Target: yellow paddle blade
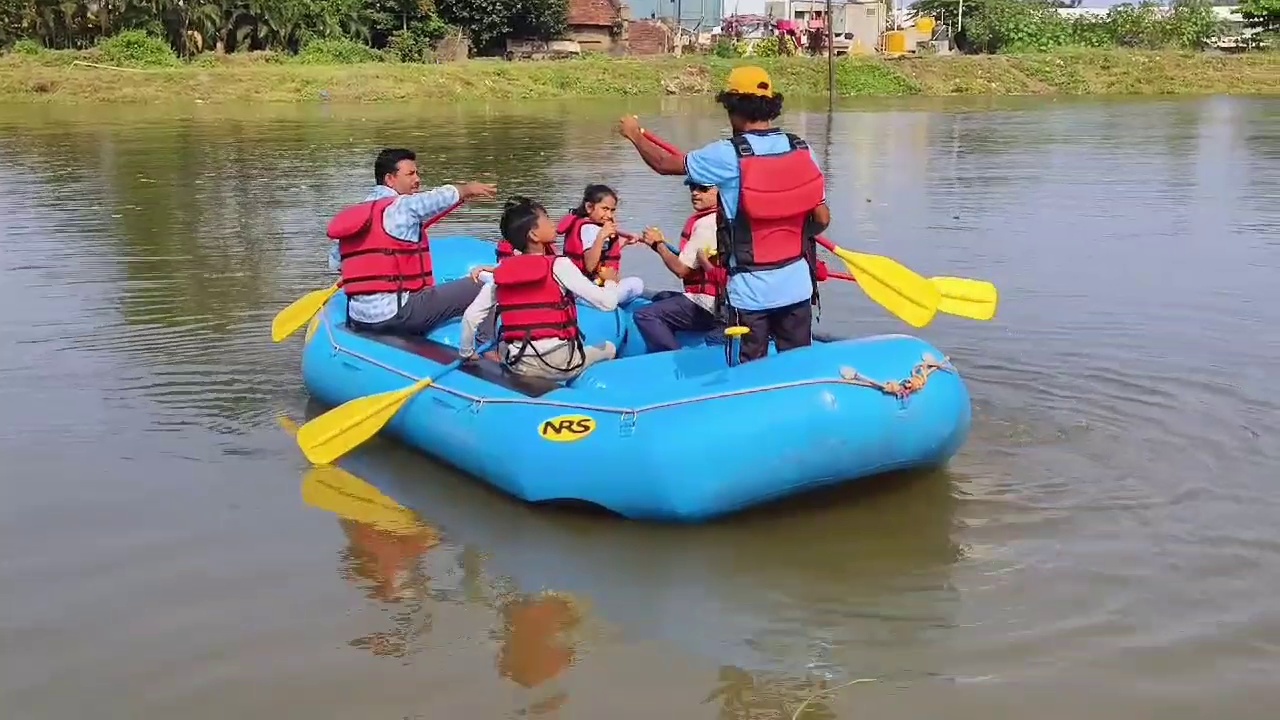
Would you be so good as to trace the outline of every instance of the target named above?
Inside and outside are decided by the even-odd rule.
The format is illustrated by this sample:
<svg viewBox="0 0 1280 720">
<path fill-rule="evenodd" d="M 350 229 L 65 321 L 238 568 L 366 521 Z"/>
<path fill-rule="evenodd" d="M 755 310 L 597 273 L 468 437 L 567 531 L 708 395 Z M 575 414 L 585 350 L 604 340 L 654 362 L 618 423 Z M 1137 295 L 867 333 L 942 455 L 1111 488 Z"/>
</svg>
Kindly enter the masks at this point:
<svg viewBox="0 0 1280 720">
<path fill-rule="evenodd" d="M 329 464 L 378 433 L 412 397 L 432 384 L 433 378 L 425 378 L 403 389 L 353 399 L 307 422 L 297 432 L 297 442 L 307 459 L 317 465 Z"/>
<path fill-rule="evenodd" d="M 417 533 L 427 529 L 417 514 L 401 505 L 364 480 L 336 466 L 324 466 L 310 469 L 304 477 L 302 485 L 302 499 L 306 504 L 386 532 L 405 535 Z"/>
<path fill-rule="evenodd" d="M 929 324 L 938 311 L 942 294 L 933 283 L 890 258 L 853 252 L 834 245 L 833 250 L 847 265 L 850 273 L 856 277 L 858 285 L 868 297 L 911 326 L 920 328 Z"/>
<path fill-rule="evenodd" d="M 990 282 L 964 278 L 948 277 L 934 277 L 929 279 L 941 294 L 939 312 L 981 321 L 991 320 L 996 314 L 998 303 L 998 292 L 995 286 Z"/>
<path fill-rule="evenodd" d="M 339 290 L 339 286 L 335 284 L 327 288 L 310 292 L 292 303 L 277 314 L 273 320 L 271 329 L 273 342 L 280 342 L 308 323 Z"/>
</svg>

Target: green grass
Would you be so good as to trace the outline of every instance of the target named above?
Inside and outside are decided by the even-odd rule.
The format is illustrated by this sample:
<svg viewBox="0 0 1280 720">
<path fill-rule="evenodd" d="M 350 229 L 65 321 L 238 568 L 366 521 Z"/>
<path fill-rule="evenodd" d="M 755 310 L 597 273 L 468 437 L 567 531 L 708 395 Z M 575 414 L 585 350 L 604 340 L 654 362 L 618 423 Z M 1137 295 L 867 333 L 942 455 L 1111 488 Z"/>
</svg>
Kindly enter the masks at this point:
<svg viewBox="0 0 1280 720">
<path fill-rule="evenodd" d="M 198 101 L 206 103 L 425 100 L 520 99 L 681 96 L 714 94 L 733 66 L 754 61 L 770 70 L 780 91 L 792 97 L 825 96 L 829 77 L 824 58 L 724 59 L 703 56 L 624 59 L 592 57 L 570 60 L 510 63 L 496 59 L 434 65 L 375 62 L 351 65 L 310 64 L 265 53 L 219 57 L 208 54 L 173 67 L 117 69 L 95 67 L 84 63 L 108 64 L 97 52 L 43 51 L 36 53 L 13 53 L 0 57 L 0 101 L 85 103 Z M 1280 53 L 1254 53 L 1232 56 L 1201 53 L 1078 50 L 1029 55 L 843 59 L 837 62 L 836 91 L 841 96 L 967 95 L 1280 93 Z"/>
</svg>

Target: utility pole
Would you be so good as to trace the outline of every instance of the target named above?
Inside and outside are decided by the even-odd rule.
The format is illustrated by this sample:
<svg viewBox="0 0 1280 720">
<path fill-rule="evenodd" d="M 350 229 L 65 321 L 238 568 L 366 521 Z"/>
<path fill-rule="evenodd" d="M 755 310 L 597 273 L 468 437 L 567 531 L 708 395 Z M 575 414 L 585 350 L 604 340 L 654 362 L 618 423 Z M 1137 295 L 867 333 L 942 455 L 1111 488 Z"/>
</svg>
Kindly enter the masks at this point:
<svg viewBox="0 0 1280 720">
<path fill-rule="evenodd" d="M 826 0 L 826 30 L 828 69 L 829 112 L 834 109 L 835 89 L 834 41 L 834 30 L 833 5 L 832 0 Z"/>
</svg>

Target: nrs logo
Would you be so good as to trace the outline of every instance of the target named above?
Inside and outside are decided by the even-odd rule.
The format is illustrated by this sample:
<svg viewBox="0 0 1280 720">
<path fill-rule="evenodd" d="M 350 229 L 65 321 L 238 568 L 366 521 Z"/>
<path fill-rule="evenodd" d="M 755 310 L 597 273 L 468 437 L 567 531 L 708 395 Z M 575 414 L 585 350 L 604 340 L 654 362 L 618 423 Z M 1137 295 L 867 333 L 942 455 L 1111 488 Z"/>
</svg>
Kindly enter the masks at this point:
<svg viewBox="0 0 1280 720">
<path fill-rule="evenodd" d="M 544 440 L 555 442 L 572 442 L 580 440 L 591 434 L 596 428 L 596 423 L 593 418 L 581 415 L 564 415 L 541 422 L 538 433 Z"/>
</svg>

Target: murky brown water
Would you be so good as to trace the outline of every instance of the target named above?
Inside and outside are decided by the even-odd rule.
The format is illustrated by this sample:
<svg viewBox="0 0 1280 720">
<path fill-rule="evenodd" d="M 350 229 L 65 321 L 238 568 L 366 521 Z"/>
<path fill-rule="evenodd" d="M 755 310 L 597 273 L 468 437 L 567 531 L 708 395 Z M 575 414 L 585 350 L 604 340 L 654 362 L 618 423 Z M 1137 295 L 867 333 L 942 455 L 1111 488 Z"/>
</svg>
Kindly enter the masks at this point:
<svg viewBox="0 0 1280 720">
<path fill-rule="evenodd" d="M 988 277 L 1002 288 L 1002 315 L 988 325 L 943 317 L 922 334 L 950 354 L 969 381 L 977 409 L 972 439 L 945 474 L 895 479 L 698 529 L 655 528 L 523 507 L 389 443 L 374 443 L 336 470 L 310 472 L 277 416 L 307 417 L 295 343 L 273 347 L 266 331 L 273 313 L 303 292 L 328 284 L 321 231 L 330 212 L 364 195 L 372 152 L 384 143 L 419 147 L 429 178 L 495 177 L 503 187 L 567 208 L 585 182 L 603 179 L 621 188 L 626 224 L 677 227 L 684 210 L 677 180 L 652 177 L 609 130 L 623 104 L 471 108 L 205 110 L 0 108 L 0 303 L 0 715 L 7 718 L 508 718 L 790 718 L 810 694 L 859 678 L 879 678 L 809 704 L 807 718 L 1261 718 L 1274 717 L 1280 668 L 1280 390 L 1280 100 L 1212 99 L 1161 102 L 884 106 L 788 118 L 826 157 L 841 242 L 895 257 L 924 273 Z M 821 329 L 846 335 L 904 330 L 850 286 L 828 287 Z M 685 146 L 718 133 L 719 117 L 698 103 L 636 107 L 656 130 Z M 477 204 L 451 227 L 491 235 L 496 212 Z M 625 261 L 654 285 L 674 285 L 646 252 Z"/>
</svg>

